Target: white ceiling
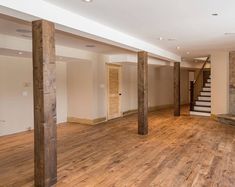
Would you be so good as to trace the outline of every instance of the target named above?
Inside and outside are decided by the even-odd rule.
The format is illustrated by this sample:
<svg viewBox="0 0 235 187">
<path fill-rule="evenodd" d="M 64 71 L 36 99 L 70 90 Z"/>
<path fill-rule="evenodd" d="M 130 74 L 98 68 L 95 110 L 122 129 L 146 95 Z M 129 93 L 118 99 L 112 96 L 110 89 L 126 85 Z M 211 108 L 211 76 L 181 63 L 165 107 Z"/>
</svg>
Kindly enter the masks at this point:
<svg viewBox="0 0 235 187">
<path fill-rule="evenodd" d="M 6 15 L 23 20 L 30 22 L 33 21 L 43 19 L 53 22 L 55 25 L 56 29 L 75 35 L 76 35 L 91 39 L 111 45 L 119 47 L 136 52 L 142 50 L 148 52 L 149 56 L 158 58 L 169 61 L 181 61 L 181 56 L 177 55 L 154 44 L 145 41 L 132 35 L 125 33 L 116 29 L 93 20 L 85 17 L 59 6 L 43 0 L 30 1 L 26 0 L 12 0 L 8 1 L 0 0 L 0 13 Z"/>
<path fill-rule="evenodd" d="M 224 35 L 224 33 L 235 33 L 235 14 L 234 10 L 235 4 L 235 0 L 146 0 L 142 1 L 132 0 L 127 0 L 123 1 L 117 0 L 95 0 L 91 3 L 85 3 L 80 0 L 44 0 L 46 1 L 103 24 L 153 44 L 185 57 L 190 56 L 201 56 L 209 54 L 213 50 L 235 50 L 235 35 L 231 36 Z M 212 16 L 213 13 L 218 13 L 218 16 Z M 163 40 L 159 41 L 159 37 L 163 37 Z M 168 41 L 168 39 L 177 39 L 173 41 Z M 180 50 L 175 49 L 180 45 Z M 188 50 L 191 54 L 186 54 Z"/>
<path fill-rule="evenodd" d="M 113 46 L 109 45 L 99 42 L 85 38 L 77 36 L 67 33 L 60 31 L 56 31 L 56 44 L 59 45 L 75 48 L 98 53 L 105 54 L 109 54 L 132 53 L 132 52 Z M 0 14 L 0 34 L 2 34 L 19 37 L 22 38 L 31 40 L 32 38 L 31 27 L 31 23 L 20 20 L 6 16 Z M 12 54 L 13 57 L 15 52 L 0 49 L 0 54 L 4 54 L 7 55 Z M 92 45 L 95 47 L 87 47 L 87 45 Z"/>
</svg>

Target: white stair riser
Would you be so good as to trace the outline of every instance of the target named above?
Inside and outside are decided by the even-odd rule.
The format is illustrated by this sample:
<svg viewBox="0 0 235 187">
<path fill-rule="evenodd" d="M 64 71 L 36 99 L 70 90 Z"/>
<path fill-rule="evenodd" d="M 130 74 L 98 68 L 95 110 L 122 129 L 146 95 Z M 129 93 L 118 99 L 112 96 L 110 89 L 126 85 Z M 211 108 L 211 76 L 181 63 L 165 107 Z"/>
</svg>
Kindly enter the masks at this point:
<svg viewBox="0 0 235 187">
<path fill-rule="evenodd" d="M 205 88 L 207 87 L 203 88 L 203 91 L 211 91 L 211 88 Z"/>
<path fill-rule="evenodd" d="M 205 86 L 207 87 L 211 87 L 211 83 L 206 83 Z"/>
<path fill-rule="evenodd" d="M 199 96 L 198 99 L 200 101 L 211 101 L 211 99 L 212 98 L 208 97 Z"/>
<path fill-rule="evenodd" d="M 210 112 L 211 110 L 211 108 L 209 107 L 204 107 L 194 106 L 194 110 L 203 111 Z"/>
<path fill-rule="evenodd" d="M 211 92 L 201 92 L 201 95 L 204 96 L 211 96 Z"/>
<path fill-rule="evenodd" d="M 198 99 L 195 103 L 194 107 L 192 109 L 196 111 L 190 111 L 190 115 L 201 116 L 210 117 L 211 115 L 211 75 L 207 80 L 206 84 L 205 82 L 205 87 L 203 87 L 198 98 Z"/>
<path fill-rule="evenodd" d="M 200 101 L 196 101 L 196 105 L 205 106 L 211 106 L 211 102 L 206 102 Z"/>
<path fill-rule="evenodd" d="M 206 113 L 200 112 L 190 111 L 190 115 L 203 116 L 209 117 L 211 114 L 210 113 Z"/>
</svg>

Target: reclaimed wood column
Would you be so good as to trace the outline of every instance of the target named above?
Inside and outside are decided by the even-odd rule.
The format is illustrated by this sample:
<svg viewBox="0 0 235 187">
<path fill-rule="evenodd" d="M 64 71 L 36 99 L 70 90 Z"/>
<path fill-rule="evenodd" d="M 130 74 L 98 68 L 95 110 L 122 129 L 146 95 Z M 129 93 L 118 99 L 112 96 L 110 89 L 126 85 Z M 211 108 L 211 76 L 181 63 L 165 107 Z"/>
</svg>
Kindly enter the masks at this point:
<svg viewBox="0 0 235 187">
<path fill-rule="evenodd" d="M 148 133 L 148 53 L 143 51 L 139 52 L 138 53 L 138 75 L 137 73 L 138 81 L 138 134 L 143 135 L 147 135 Z"/>
<path fill-rule="evenodd" d="M 235 115 L 235 51 L 231 51 L 233 52 L 229 52 L 229 113 L 233 115 Z"/>
<path fill-rule="evenodd" d="M 174 116 L 180 116 L 180 62 L 174 62 Z"/>
<path fill-rule="evenodd" d="M 57 182 L 57 147 L 56 140 L 57 142 L 56 121 L 56 74 L 55 51 L 55 42 L 54 35 L 55 31 L 53 23 L 43 20 L 41 20 L 32 22 L 33 46 L 33 67 L 34 101 L 34 156 L 35 186 L 44 187 L 51 186 Z"/>
</svg>

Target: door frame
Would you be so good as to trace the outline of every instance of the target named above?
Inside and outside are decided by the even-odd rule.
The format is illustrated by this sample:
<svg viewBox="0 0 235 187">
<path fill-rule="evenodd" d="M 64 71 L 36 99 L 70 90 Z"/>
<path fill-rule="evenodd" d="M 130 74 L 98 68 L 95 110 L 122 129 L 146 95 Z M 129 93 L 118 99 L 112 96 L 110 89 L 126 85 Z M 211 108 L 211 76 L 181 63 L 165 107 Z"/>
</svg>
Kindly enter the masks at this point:
<svg viewBox="0 0 235 187">
<path fill-rule="evenodd" d="M 106 89 L 107 87 L 106 92 L 106 104 L 107 110 L 106 115 L 107 115 L 106 119 L 109 120 L 111 120 L 117 118 L 123 117 L 122 106 L 122 95 L 119 96 L 119 115 L 117 117 L 111 118 L 109 116 L 109 67 L 111 66 L 119 68 L 119 93 L 123 94 L 122 93 L 122 65 L 114 63 L 106 63 Z"/>
</svg>

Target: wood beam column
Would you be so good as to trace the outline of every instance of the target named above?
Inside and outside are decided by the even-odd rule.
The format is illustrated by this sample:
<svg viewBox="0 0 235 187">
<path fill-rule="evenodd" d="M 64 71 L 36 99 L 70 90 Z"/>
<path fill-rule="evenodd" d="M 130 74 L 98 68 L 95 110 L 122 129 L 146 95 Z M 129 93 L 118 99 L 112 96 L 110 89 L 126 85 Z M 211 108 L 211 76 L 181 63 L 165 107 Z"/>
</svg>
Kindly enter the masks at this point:
<svg viewBox="0 0 235 187">
<path fill-rule="evenodd" d="M 174 62 L 174 116 L 180 116 L 180 62 Z"/>
<path fill-rule="evenodd" d="M 55 40 L 54 35 L 55 31 L 53 23 L 43 20 L 39 20 L 32 23 L 33 45 L 33 73 L 34 95 L 34 154 L 35 182 L 35 186 L 44 187 L 51 186 L 57 182 L 57 147 L 56 140 L 57 142 L 56 121 L 56 74 L 55 51 Z"/>
<path fill-rule="evenodd" d="M 143 51 L 139 52 L 138 53 L 138 75 L 137 73 L 138 81 L 138 134 L 143 135 L 147 135 L 148 133 L 148 53 Z"/>
</svg>

